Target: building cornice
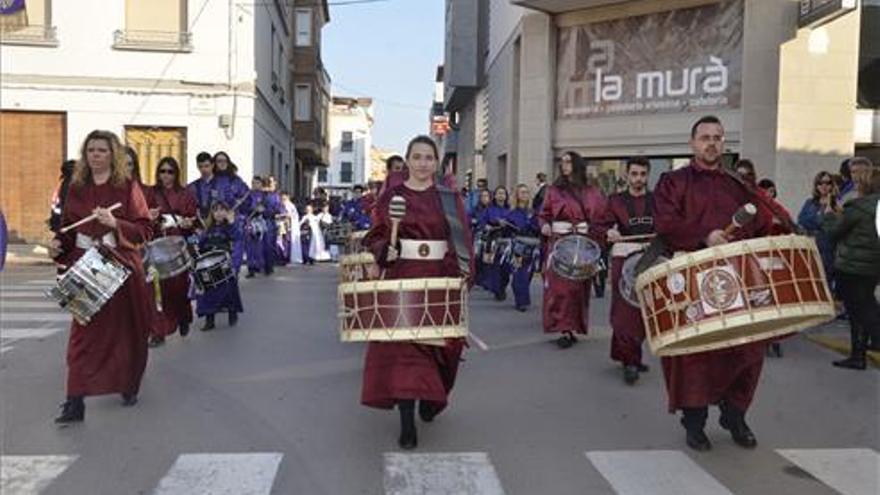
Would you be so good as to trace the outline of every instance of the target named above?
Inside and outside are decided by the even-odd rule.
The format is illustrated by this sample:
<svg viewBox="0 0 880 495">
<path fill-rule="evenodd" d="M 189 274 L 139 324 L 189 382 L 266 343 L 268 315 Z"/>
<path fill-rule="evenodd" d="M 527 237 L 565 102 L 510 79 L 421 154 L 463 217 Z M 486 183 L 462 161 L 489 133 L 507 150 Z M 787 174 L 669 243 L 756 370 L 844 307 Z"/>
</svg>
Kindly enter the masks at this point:
<svg viewBox="0 0 880 495">
<path fill-rule="evenodd" d="M 2 74 L 2 87 L 14 88 L 20 86 L 38 87 L 42 89 L 63 90 L 90 90 L 98 92 L 121 91 L 138 93 L 142 92 L 174 94 L 222 95 L 243 94 L 254 96 L 256 92 L 254 82 L 240 82 L 232 89 L 225 83 L 176 80 L 160 80 L 141 78 L 116 78 L 81 76 L 67 76 L 24 74 Z"/>
</svg>

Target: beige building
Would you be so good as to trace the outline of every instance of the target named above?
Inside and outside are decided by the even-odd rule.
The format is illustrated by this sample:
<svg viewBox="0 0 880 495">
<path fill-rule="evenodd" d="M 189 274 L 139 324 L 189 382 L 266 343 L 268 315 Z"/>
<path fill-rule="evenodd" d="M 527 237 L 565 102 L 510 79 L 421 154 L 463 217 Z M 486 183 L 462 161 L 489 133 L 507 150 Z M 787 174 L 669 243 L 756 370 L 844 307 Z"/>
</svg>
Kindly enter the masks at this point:
<svg viewBox="0 0 880 495">
<path fill-rule="evenodd" d="M 687 162 L 690 152 L 687 143 L 692 122 L 704 114 L 718 115 L 726 125 L 728 161 L 750 157 L 757 165 L 760 176 L 776 180 L 784 204 L 796 209 L 809 192 L 814 174 L 820 170 L 836 171 L 843 159 L 857 153 L 880 159 L 880 66 L 880 1 L 723 0 L 488 0 L 481 2 L 447 0 L 447 40 L 445 104 L 458 135 L 454 142 L 461 172 L 487 177 L 491 184 L 533 183 L 536 172 L 550 172 L 555 159 L 568 149 L 583 154 L 605 187 L 611 189 L 626 157 L 645 154 L 652 159 L 654 180 L 665 170 Z M 473 40 L 473 53 L 462 49 L 462 39 Z M 478 16 L 478 22 L 463 18 Z"/>
</svg>

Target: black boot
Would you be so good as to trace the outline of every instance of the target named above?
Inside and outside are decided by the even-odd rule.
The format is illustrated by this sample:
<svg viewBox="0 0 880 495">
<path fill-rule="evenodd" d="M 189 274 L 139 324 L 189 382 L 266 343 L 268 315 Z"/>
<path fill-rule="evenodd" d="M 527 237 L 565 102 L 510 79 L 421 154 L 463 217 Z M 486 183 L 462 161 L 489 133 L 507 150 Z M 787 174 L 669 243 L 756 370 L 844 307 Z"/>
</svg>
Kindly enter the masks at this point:
<svg viewBox="0 0 880 495">
<path fill-rule="evenodd" d="M 686 442 L 688 446 L 697 451 L 706 451 L 711 450 L 712 446 L 704 431 L 705 424 L 708 414 L 708 408 L 704 407 L 696 408 L 683 408 L 683 415 L 681 421 L 686 430 Z"/>
<path fill-rule="evenodd" d="M 576 343 L 576 339 L 571 332 L 565 331 L 567 332 L 563 332 L 563 335 L 557 339 L 557 346 L 562 349 L 566 349 L 572 347 Z"/>
<path fill-rule="evenodd" d="M 159 347 L 165 343 L 165 338 L 160 336 L 153 336 L 149 338 L 148 347 L 153 348 Z"/>
<path fill-rule="evenodd" d="M 429 401 L 423 400 L 419 400 L 418 410 L 420 418 L 425 422 L 432 422 L 438 413 L 438 410 Z"/>
<path fill-rule="evenodd" d="M 138 398 L 136 393 L 121 393 L 122 401 L 122 405 L 125 407 L 131 407 L 137 404 Z"/>
<path fill-rule="evenodd" d="M 233 311 L 229 311 L 228 316 L 228 325 L 231 327 L 235 327 L 237 324 L 238 320 L 238 316 L 237 312 Z"/>
<path fill-rule="evenodd" d="M 746 423 L 744 419 L 744 413 L 733 406 L 721 401 L 719 405 L 721 412 L 719 423 L 722 428 L 729 431 L 734 442 L 744 448 L 754 448 L 758 444 L 755 436 Z"/>
<path fill-rule="evenodd" d="M 187 322 L 181 322 L 179 325 L 179 332 L 181 337 L 185 337 L 188 335 L 190 328 L 190 324 Z"/>
<path fill-rule="evenodd" d="M 201 327 L 201 331 L 209 331 L 214 329 L 215 327 L 215 318 L 213 314 L 209 314 L 211 315 L 206 315 L 205 320 L 205 324 Z"/>
<path fill-rule="evenodd" d="M 626 384 L 631 385 L 635 384 L 639 377 L 639 371 L 637 365 L 625 365 L 623 369 L 623 377 Z"/>
<path fill-rule="evenodd" d="M 636 366 L 640 374 L 641 373 L 645 373 L 649 371 L 650 370 L 649 366 L 646 365 L 642 363 L 640 363 L 636 365 Z"/>
<path fill-rule="evenodd" d="M 866 355 L 866 342 L 863 329 L 856 325 L 851 325 L 851 350 L 850 355 L 847 359 L 835 361 L 832 364 L 836 367 L 859 370 L 864 370 L 867 368 Z"/>
<path fill-rule="evenodd" d="M 401 449 L 407 450 L 411 450 L 417 447 L 417 433 L 415 423 L 415 400 L 403 400 L 398 402 L 398 407 L 400 415 L 401 427 L 401 431 L 398 442 Z"/>
<path fill-rule="evenodd" d="M 65 402 L 61 405 L 62 409 L 62 413 L 59 417 L 55 418 L 54 422 L 59 425 L 67 425 L 83 421 L 85 409 L 83 397 L 68 397 Z"/>
</svg>

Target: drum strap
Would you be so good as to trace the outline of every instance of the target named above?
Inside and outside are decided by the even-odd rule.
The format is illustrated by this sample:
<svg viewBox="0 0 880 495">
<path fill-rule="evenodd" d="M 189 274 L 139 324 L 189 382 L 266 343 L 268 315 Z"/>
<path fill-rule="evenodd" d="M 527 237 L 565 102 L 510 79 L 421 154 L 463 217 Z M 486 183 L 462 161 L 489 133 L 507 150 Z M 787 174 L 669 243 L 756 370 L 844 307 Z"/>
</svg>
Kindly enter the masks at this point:
<svg viewBox="0 0 880 495">
<path fill-rule="evenodd" d="M 649 234 L 654 232 L 652 209 L 652 195 L 649 191 L 644 195 L 645 201 L 645 205 L 643 215 L 639 216 L 636 211 L 635 203 L 635 199 L 628 191 L 624 191 L 621 195 L 626 207 L 628 216 L 628 221 L 625 229 L 627 235 Z"/>
<path fill-rule="evenodd" d="M 462 223 L 458 214 L 457 192 L 444 186 L 438 185 L 437 189 L 440 195 L 441 202 L 445 217 L 450 228 L 450 233 L 451 241 L 455 250 L 459 268 L 461 275 L 467 279 L 470 275 L 470 265 L 471 261 L 469 248 L 465 243 L 465 232 Z"/>
</svg>

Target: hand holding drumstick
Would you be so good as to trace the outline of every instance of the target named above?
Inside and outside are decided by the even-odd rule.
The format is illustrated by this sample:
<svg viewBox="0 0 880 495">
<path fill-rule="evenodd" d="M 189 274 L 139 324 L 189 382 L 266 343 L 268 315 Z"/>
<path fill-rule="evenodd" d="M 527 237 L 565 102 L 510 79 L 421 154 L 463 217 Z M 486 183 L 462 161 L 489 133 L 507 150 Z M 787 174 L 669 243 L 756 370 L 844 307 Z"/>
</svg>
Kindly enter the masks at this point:
<svg viewBox="0 0 880 495">
<path fill-rule="evenodd" d="M 103 208 L 99 207 L 94 209 L 92 214 L 74 223 L 64 227 L 59 230 L 59 233 L 63 234 L 77 227 L 97 219 L 102 225 L 115 229 L 117 225 L 116 219 L 112 214 L 113 211 L 121 207 L 122 203 L 116 203 L 107 208 Z"/>
<path fill-rule="evenodd" d="M 389 206 L 389 214 L 392 226 L 390 243 L 386 260 L 390 263 L 396 261 L 399 256 L 397 248 L 399 233 L 399 228 L 400 222 L 406 212 L 406 201 L 404 197 L 398 195 L 391 198 Z"/>
</svg>

